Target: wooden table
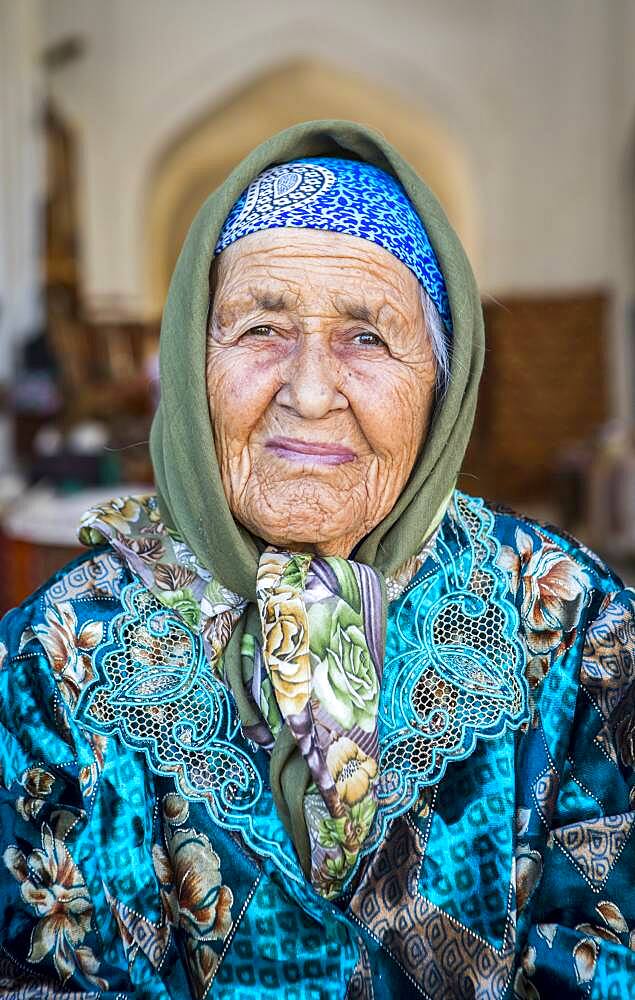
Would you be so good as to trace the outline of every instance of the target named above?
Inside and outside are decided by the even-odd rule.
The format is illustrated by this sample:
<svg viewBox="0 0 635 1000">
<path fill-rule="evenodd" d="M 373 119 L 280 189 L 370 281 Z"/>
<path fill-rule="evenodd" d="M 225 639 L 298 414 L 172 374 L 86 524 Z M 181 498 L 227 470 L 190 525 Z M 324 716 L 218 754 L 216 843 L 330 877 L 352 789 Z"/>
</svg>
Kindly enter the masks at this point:
<svg viewBox="0 0 635 1000">
<path fill-rule="evenodd" d="M 85 511 L 118 495 L 138 495 L 151 492 L 153 488 L 146 484 L 125 484 L 85 490 L 67 495 L 56 495 L 50 488 L 36 487 L 23 494 L 0 518 L 0 613 L 4 613 L 21 602 L 67 562 L 86 550 L 77 539 L 77 529 L 80 518 Z"/>
</svg>

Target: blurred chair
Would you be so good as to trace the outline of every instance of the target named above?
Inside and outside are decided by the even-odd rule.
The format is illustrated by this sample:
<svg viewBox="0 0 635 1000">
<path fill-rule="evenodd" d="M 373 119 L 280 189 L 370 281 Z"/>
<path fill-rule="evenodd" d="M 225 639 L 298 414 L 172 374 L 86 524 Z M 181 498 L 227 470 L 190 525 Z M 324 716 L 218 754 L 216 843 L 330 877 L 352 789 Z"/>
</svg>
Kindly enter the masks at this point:
<svg viewBox="0 0 635 1000">
<path fill-rule="evenodd" d="M 557 477 L 560 457 L 566 449 L 593 437 L 608 418 L 607 337 L 608 296 L 602 292 L 582 291 L 570 295 L 512 296 L 484 303 L 487 349 L 474 431 L 460 481 L 462 488 L 528 512 L 545 508 L 553 519 L 559 521 Z"/>
<path fill-rule="evenodd" d="M 126 416 L 150 416 L 152 412 L 152 398 L 148 374 L 153 356 L 158 348 L 158 326 L 140 323 L 117 323 L 91 324 L 69 316 L 53 315 L 50 322 L 49 337 L 58 367 L 63 403 L 63 418 L 67 426 L 86 419 L 100 419 L 112 426 Z"/>
</svg>

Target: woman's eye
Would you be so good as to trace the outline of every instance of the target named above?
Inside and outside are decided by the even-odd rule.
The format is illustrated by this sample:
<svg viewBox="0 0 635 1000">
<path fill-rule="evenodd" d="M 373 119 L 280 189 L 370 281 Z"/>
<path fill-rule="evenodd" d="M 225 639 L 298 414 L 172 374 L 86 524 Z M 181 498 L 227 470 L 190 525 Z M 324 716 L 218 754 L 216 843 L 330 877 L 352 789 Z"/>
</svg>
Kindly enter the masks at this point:
<svg viewBox="0 0 635 1000">
<path fill-rule="evenodd" d="M 380 346 L 384 346 L 384 341 L 376 334 L 368 331 L 363 331 L 355 336 L 355 341 L 363 346 L 373 347 Z"/>
<path fill-rule="evenodd" d="M 248 329 L 243 336 L 253 336 L 263 338 L 270 335 L 274 332 L 271 327 L 266 325 L 260 325 Z"/>
</svg>

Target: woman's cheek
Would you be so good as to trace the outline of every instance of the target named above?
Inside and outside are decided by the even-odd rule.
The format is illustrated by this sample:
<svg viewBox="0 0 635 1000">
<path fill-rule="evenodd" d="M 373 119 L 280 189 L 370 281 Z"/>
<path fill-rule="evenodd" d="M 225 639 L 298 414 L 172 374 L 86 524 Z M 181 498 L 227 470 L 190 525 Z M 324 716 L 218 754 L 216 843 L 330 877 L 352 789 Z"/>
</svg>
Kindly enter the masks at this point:
<svg viewBox="0 0 635 1000">
<path fill-rule="evenodd" d="M 212 368 L 211 407 L 214 421 L 222 426 L 224 435 L 243 445 L 267 409 L 275 391 L 275 383 L 271 367 L 258 359 L 240 352 L 240 356 L 228 356 L 214 373 Z"/>
<path fill-rule="evenodd" d="M 350 379 L 348 389 L 350 402 L 364 435 L 375 453 L 396 460 L 417 452 L 425 423 L 429 395 L 421 385 L 419 379 L 410 371 L 394 371 L 387 367 L 382 372 L 378 365 L 372 375 L 367 372 L 364 376 Z"/>
</svg>

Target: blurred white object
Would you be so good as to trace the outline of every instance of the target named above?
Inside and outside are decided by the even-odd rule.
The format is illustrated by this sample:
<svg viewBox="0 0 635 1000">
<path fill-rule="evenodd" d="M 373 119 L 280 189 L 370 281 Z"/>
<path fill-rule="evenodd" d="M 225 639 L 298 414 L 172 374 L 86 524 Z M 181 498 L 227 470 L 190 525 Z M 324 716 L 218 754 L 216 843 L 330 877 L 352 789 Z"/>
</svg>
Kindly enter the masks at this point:
<svg viewBox="0 0 635 1000">
<path fill-rule="evenodd" d="M 51 457 L 60 453 L 63 447 L 63 436 L 61 430 L 56 426 L 52 424 L 48 424 L 39 429 L 33 439 L 33 448 L 36 454 L 42 456 Z"/>
<path fill-rule="evenodd" d="M 150 388 L 150 392 L 154 408 L 157 409 L 160 398 L 160 378 L 159 353 L 157 349 L 147 355 L 143 368 L 145 377 L 147 378 Z"/>
<path fill-rule="evenodd" d="M 0 512 L 4 511 L 8 506 L 19 498 L 24 492 L 26 485 L 25 479 L 17 473 L 11 472 L 0 475 Z"/>
<path fill-rule="evenodd" d="M 58 495 L 48 487 L 34 487 L 23 494 L 2 517 L 2 528 L 4 533 L 12 538 L 39 544 L 69 547 L 78 546 L 77 531 L 81 516 L 92 506 L 97 506 L 116 496 L 135 496 L 154 492 L 151 485 L 138 483 L 104 487 L 82 491 L 67 495 Z"/>
<path fill-rule="evenodd" d="M 597 442 L 588 476 L 587 514 L 591 538 L 594 545 L 612 557 L 631 557 L 635 552 L 635 444 L 632 431 L 616 422 L 605 426 Z"/>
<path fill-rule="evenodd" d="M 105 424 L 97 421 L 87 421 L 76 425 L 68 432 L 67 439 L 68 450 L 76 454 L 94 454 L 103 450 L 108 443 L 109 435 L 108 429 Z"/>
</svg>

